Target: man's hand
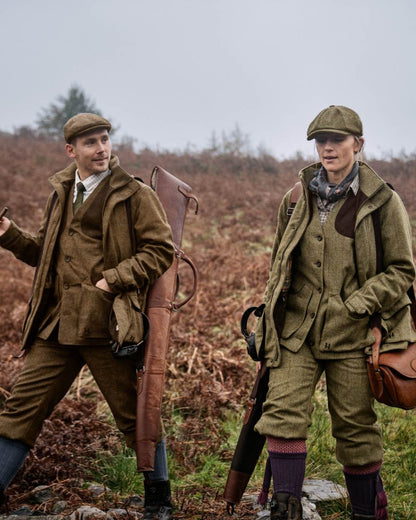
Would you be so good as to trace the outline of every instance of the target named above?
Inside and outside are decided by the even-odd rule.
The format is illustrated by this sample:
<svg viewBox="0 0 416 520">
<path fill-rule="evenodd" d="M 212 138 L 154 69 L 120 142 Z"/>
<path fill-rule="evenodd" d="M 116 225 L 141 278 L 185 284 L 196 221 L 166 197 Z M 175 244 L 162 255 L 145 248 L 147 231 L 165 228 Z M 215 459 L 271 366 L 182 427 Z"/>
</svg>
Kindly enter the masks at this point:
<svg viewBox="0 0 416 520">
<path fill-rule="evenodd" d="M 113 292 L 104 277 L 103 279 L 98 280 L 98 282 L 94 285 L 98 288 L 106 292 L 113 293 Z"/>
<path fill-rule="evenodd" d="M 0 236 L 4 234 L 8 229 L 10 226 L 10 221 L 8 218 L 4 217 L 3 216 L 0 220 Z"/>
</svg>

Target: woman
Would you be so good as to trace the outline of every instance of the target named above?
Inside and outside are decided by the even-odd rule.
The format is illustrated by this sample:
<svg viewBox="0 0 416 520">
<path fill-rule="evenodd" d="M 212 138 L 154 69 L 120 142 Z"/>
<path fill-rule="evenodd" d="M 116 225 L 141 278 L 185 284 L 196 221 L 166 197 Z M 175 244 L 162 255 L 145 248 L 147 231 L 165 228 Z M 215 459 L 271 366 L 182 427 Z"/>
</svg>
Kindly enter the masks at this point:
<svg viewBox="0 0 416 520">
<path fill-rule="evenodd" d="M 271 520 L 302 519 L 301 493 L 305 470 L 307 429 L 311 422 L 312 398 L 318 379 L 325 371 L 329 411 L 332 423 L 332 433 L 336 440 L 336 458 L 342 465 L 351 502 L 353 519 L 387 519 L 387 499 L 380 476 L 383 452 L 381 434 L 368 381 L 365 357 L 374 341 L 369 324 L 370 318 L 380 314 L 384 335 L 384 350 L 404 348 L 416 339 L 411 323 L 407 291 L 415 278 L 409 220 L 400 198 L 366 163 L 355 160 L 364 143 L 361 119 L 348 107 L 331 105 L 318 114 L 308 127 L 307 140 L 315 139 L 320 162 L 300 171 L 302 193 L 289 220 L 288 209 L 291 205 L 291 191 L 284 198 L 279 211 L 277 231 L 272 256 L 270 274 L 264 297 L 265 309 L 256 331 L 256 343 L 270 369 L 269 390 L 256 430 L 267 437 L 274 487 L 271 509 Z M 379 213 L 383 246 L 384 270 L 377 274 L 375 237 L 372 216 Z M 283 299 L 286 307 L 284 323 L 278 320 Z"/>
</svg>

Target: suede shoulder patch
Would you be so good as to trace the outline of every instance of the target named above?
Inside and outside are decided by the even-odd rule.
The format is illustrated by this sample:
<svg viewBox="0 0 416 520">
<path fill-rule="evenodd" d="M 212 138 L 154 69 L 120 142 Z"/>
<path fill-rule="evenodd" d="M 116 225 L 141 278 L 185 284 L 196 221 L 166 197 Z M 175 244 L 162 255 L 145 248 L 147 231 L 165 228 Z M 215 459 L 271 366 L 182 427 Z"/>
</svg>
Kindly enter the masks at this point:
<svg viewBox="0 0 416 520">
<path fill-rule="evenodd" d="M 336 231 L 342 235 L 350 238 L 354 238 L 354 233 L 357 214 L 360 207 L 368 198 L 360 189 L 356 195 L 350 190 L 345 200 L 336 217 L 335 226 Z"/>
</svg>

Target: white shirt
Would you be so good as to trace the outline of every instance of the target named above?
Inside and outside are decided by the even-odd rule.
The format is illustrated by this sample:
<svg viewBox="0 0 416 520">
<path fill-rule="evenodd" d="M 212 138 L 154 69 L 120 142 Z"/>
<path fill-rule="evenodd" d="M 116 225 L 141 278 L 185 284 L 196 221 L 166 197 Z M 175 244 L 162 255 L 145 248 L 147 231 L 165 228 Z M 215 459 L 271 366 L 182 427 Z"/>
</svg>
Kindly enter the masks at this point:
<svg viewBox="0 0 416 520">
<path fill-rule="evenodd" d="M 105 178 L 111 174 L 111 170 L 109 169 L 104 172 L 97 174 L 93 174 L 88 177 L 83 181 L 80 179 L 78 169 L 77 169 L 75 173 L 75 185 L 73 197 L 73 202 L 75 203 L 77 192 L 76 185 L 77 187 L 78 182 L 82 182 L 85 188 L 83 199 L 84 202 Z"/>
</svg>

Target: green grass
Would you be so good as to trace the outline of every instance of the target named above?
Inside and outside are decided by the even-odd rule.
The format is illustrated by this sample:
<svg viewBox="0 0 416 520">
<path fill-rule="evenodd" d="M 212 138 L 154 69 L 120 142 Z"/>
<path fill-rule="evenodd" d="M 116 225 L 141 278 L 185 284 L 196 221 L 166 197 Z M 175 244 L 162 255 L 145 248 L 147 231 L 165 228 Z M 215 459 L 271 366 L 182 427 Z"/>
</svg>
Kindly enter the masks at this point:
<svg viewBox="0 0 416 520">
<path fill-rule="evenodd" d="M 385 454 L 382 475 L 389 498 L 390 520 L 416 520 L 416 411 L 404 411 L 377 404 L 379 418 L 383 431 Z M 216 452 L 199 454 L 196 469 L 187 472 L 168 450 L 169 471 L 174 490 L 180 490 L 186 494 L 188 500 L 197 503 L 203 503 L 207 489 L 221 496 L 230 466 L 230 461 L 237 441 L 244 411 L 224 413 L 224 419 L 218 426 L 221 433 L 221 441 Z M 330 420 L 324 391 L 317 391 L 315 398 L 315 408 L 308 443 L 307 478 L 327 479 L 344 486 L 342 468 L 335 458 L 335 443 L 331 435 Z M 119 452 L 112 454 L 103 454 L 97 459 L 91 478 L 104 484 L 120 495 L 143 494 L 143 477 L 136 472 L 136 461 L 134 453 L 127 448 L 121 447 Z M 318 506 L 322 519 L 339 520 L 350 519 L 349 506 L 346 499 Z M 265 449 L 246 490 L 250 493 L 257 493 L 261 486 L 266 456 Z M 168 431 L 168 439 L 175 436 L 174 428 L 182 423 L 180 413 L 175 411 L 176 420 L 172 422 L 172 431 Z"/>
</svg>

